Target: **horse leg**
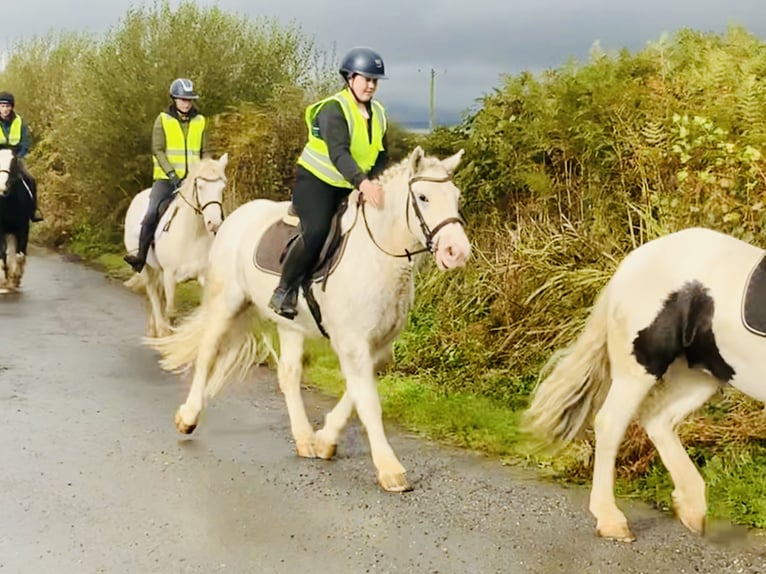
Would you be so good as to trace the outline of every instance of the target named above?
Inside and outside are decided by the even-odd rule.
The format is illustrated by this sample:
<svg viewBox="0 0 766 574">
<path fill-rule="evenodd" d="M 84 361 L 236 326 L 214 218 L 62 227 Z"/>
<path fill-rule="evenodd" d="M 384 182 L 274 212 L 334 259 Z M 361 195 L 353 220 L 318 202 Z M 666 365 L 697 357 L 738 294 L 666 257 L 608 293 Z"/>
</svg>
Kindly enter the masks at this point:
<svg viewBox="0 0 766 574">
<path fill-rule="evenodd" d="M 163 269 L 162 274 L 164 293 L 165 300 L 164 311 L 164 316 L 166 319 L 168 324 L 172 324 L 175 312 L 175 302 L 176 286 L 175 273 L 166 269 Z"/>
<path fill-rule="evenodd" d="M 369 440 L 372 458 L 377 471 L 378 480 L 382 488 L 391 492 L 403 492 L 411 489 L 406 477 L 406 470 L 396 456 L 386 437 L 382 421 L 382 411 L 374 371 L 373 359 L 368 348 L 363 348 L 351 340 L 339 343 L 337 349 L 342 371 L 347 382 L 347 392 L 351 398 L 360 420 L 365 428 Z"/>
<path fill-rule="evenodd" d="M 347 390 L 336 405 L 325 417 L 325 426 L 315 433 L 315 448 L 316 456 L 323 459 L 329 460 L 335 455 L 337 448 L 337 444 L 340 433 L 346 425 L 353 411 L 354 404 L 350 395 Z"/>
<path fill-rule="evenodd" d="M 29 228 L 28 224 L 23 226 L 18 236 L 18 242 L 16 247 L 16 251 L 17 273 L 14 286 L 18 289 L 21 285 L 21 281 L 24 274 L 26 263 L 26 253 L 28 245 Z"/>
<path fill-rule="evenodd" d="M 324 427 L 315 434 L 315 448 L 318 458 L 331 459 L 336 453 L 339 435 L 345 427 L 353 411 L 354 404 L 350 394 L 346 391 L 331 412 L 326 415 Z M 378 372 L 386 368 L 393 361 L 393 345 L 388 344 L 380 347 L 374 358 L 374 372 Z"/>
<path fill-rule="evenodd" d="M 146 281 L 145 289 L 147 297 L 149 301 L 149 315 L 147 335 L 151 337 L 161 337 L 170 333 L 170 328 L 164 319 L 163 310 L 163 298 L 161 280 L 158 271 L 147 265 L 142 271 Z"/>
<path fill-rule="evenodd" d="M 204 329 L 200 335 L 194 366 L 194 373 L 191 386 L 185 402 L 179 406 L 174 419 L 177 429 L 184 434 L 189 434 L 194 431 L 198 423 L 199 417 L 207 402 L 217 391 L 211 393 L 208 387 L 209 379 L 214 376 L 215 361 L 219 354 L 224 339 L 233 329 L 234 321 L 249 308 L 240 297 L 237 301 L 227 300 L 225 292 L 221 290 L 211 296 L 204 310 Z M 226 381 L 218 381 L 218 388 Z M 236 346 L 237 342 L 229 342 L 230 345 Z M 193 324 L 192 329 L 198 328 Z"/>
<path fill-rule="evenodd" d="M 19 278 L 18 272 L 17 241 L 15 235 L 11 234 L 8 234 L 6 244 L 6 266 L 5 270 L 6 282 L 7 287 L 11 289 L 16 289 Z"/>
<path fill-rule="evenodd" d="M 656 382 L 655 377 L 645 372 L 642 367 L 635 362 L 630 354 L 626 352 L 615 361 L 611 352 L 612 366 L 612 383 L 605 400 L 594 420 L 595 440 L 595 457 L 589 509 L 597 521 L 597 531 L 600 536 L 626 542 L 635 540 L 625 516 L 617 507 L 614 494 L 615 465 L 617 453 L 628 425 L 646 396 Z"/>
<path fill-rule="evenodd" d="M 278 363 L 278 379 L 280 388 L 285 398 L 293 436 L 298 456 L 312 458 L 317 456 L 314 445 L 314 430 L 308 419 L 302 399 L 300 385 L 302 373 L 302 362 L 304 347 L 304 335 L 297 331 L 280 326 L 278 329 L 280 349 Z"/>
<path fill-rule="evenodd" d="M 676 362 L 665 376 L 665 383 L 654 392 L 641 408 L 641 421 L 658 452 L 673 481 L 675 488 L 672 494 L 675 510 L 680 520 L 690 531 L 701 534 L 704 530 L 707 506 L 705 482 L 684 448 L 676 432 L 677 426 L 692 412 L 704 404 L 720 386 L 719 382 L 709 374 L 700 371 L 690 370 L 686 365 Z"/>
</svg>

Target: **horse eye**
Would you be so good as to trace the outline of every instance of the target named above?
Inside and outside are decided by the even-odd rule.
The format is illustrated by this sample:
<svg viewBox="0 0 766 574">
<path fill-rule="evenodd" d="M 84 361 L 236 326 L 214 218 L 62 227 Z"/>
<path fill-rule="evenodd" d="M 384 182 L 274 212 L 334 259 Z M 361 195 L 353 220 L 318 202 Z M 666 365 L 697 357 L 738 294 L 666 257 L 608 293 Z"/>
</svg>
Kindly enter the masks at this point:
<svg viewBox="0 0 766 574">
<path fill-rule="evenodd" d="M 428 199 L 426 195 L 422 194 L 419 194 L 418 196 L 418 200 L 423 203 L 428 203 Z"/>
</svg>

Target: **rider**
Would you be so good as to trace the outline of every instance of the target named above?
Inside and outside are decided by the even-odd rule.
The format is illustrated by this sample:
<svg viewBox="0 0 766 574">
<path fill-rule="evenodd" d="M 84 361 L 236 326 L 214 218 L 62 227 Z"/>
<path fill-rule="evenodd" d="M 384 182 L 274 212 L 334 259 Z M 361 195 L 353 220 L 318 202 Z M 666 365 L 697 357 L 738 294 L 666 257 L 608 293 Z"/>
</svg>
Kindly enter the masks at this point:
<svg viewBox="0 0 766 574">
<path fill-rule="evenodd" d="M 171 197 L 181 185 L 191 166 L 207 155 L 207 122 L 204 116 L 199 113 L 193 102 L 200 96 L 195 92 L 191 79 L 177 78 L 170 84 L 169 92 L 172 102 L 166 111 L 160 113 L 154 123 L 152 138 L 153 166 L 153 181 L 148 208 L 142 223 L 139 239 L 139 248 L 136 254 L 128 254 L 123 258 L 137 273 L 142 271 L 159 219 L 159 208 L 162 202 Z"/>
<path fill-rule="evenodd" d="M 10 148 L 14 149 L 18 167 L 25 184 L 32 198 L 34 208 L 30 219 L 34 222 L 42 222 L 43 218 L 37 207 L 37 194 L 36 181 L 29 172 L 23 160 L 29 150 L 30 145 L 26 121 L 14 111 L 15 103 L 14 95 L 9 92 L 0 92 L 0 148 Z"/>
<path fill-rule="evenodd" d="M 357 47 L 350 50 L 342 60 L 339 71 L 344 80 L 345 87 L 334 95 L 308 106 L 305 112 L 305 119 L 308 129 L 308 140 L 298 160 L 296 179 L 292 193 L 292 203 L 300 220 L 301 234 L 292 244 L 285 258 L 279 283 L 268 305 L 279 315 L 291 319 L 297 315 L 296 305 L 298 289 L 305 275 L 310 272 L 318 257 L 329 232 L 332 218 L 341 203 L 353 189 L 358 189 L 373 207 L 378 207 L 384 201 L 382 188 L 374 179 L 387 165 L 386 138 L 387 118 L 383 106 L 373 99 L 379 79 L 385 79 L 384 63 L 379 54 L 369 48 Z"/>
</svg>

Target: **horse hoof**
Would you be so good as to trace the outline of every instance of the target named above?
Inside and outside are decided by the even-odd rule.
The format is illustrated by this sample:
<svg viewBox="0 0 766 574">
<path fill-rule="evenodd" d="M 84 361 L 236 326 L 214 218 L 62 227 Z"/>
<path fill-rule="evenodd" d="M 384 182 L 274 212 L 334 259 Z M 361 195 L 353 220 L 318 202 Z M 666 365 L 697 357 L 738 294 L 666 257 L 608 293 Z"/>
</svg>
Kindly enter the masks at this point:
<svg viewBox="0 0 766 574">
<path fill-rule="evenodd" d="M 319 443 L 315 447 L 317 457 L 326 460 L 330 460 L 335 456 L 337 449 L 337 444 Z"/>
<path fill-rule="evenodd" d="M 401 473 L 399 474 L 379 475 L 378 480 L 381 487 L 388 492 L 398 493 L 410 491 L 413 489 L 406 479 L 406 473 Z"/>
<path fill-rule="evenodd" d="M 179 408 L 175 415 L 174 419 L 175 425 L 177 429 L 180 433 L 188 435 L 192 433 L 196 429 L 197 423 L 187 424 L 184 422 Z"/>
<path fill-rule="evenodd" d="M 600 537 L 625 543 L 635 542 L 636 538 L 629 528 L 627 523 L 621 523 L 619 524 L 615 524 L 608 526 L 597 527 L 597 532 Z"/>
<path fill-rule="evenodd" d="M 312 441 L 301 441 L 296 443 L 296 451 L 299 457 L 306 458 L 317 458 L 317 454 L 314 445 Z"/>
<path fill-rule="evenodd" d="M 706 518 L 704 515 L 700 516 L 683 516 L 679 515 L 679 518 L 683 525 L 690 531 L 695 534 L 702 535 L 705 533 L 706 527 Z"/>
</svg>

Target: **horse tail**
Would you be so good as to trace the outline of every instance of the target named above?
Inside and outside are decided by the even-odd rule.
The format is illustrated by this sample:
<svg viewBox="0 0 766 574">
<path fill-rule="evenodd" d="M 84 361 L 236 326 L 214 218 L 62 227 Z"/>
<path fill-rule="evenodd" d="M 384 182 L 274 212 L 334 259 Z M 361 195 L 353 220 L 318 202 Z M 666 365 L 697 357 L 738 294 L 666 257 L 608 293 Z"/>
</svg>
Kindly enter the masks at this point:
<svg viewBox="0 0 766 574">
<path fill-rule="evenodd" d="M 253 312 L 250 304 L 244 304 L 232 313 L 229 308 L 220 284 L 208 286 L 205 291 L 202 304 L 173 329 L 171 334 L 160 338 L 145 338 L 144 343 L 161 353 L 160 366 L 165 370 L 177 373 L 183 372 L 195 364 L 200 356 L 205 360 L 207 370 L 206 393 L 209 398 L 213 397 L 230 381 L 244 378 L 254 364 L 263 362 L 270 356 L 275 357 L 276 353 Z"/>
<path fill-rule="evenodd" d="M 534 441 L 539 450 L 557 450 L 577 437 L 601 406 L 610 385 L 611 378 L 607 342 L 608 312 L 610 291 L 608 283 L 598 297 L 580 335 L 570 346 L 555 354 L 543 369 L 541 375 L 545 377 L 535 390 L 525 415 L 525 429 L 534 436 Z"/>
</svg>

